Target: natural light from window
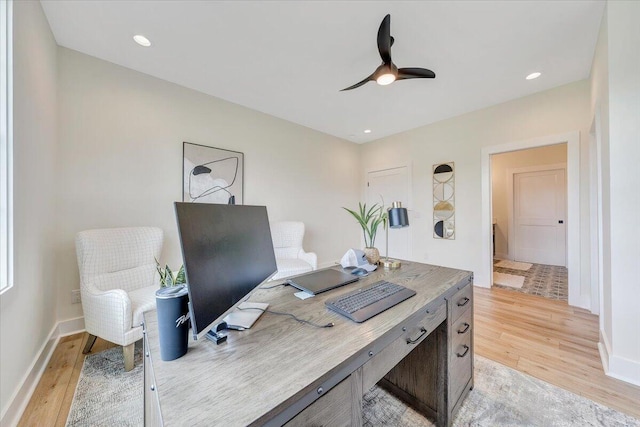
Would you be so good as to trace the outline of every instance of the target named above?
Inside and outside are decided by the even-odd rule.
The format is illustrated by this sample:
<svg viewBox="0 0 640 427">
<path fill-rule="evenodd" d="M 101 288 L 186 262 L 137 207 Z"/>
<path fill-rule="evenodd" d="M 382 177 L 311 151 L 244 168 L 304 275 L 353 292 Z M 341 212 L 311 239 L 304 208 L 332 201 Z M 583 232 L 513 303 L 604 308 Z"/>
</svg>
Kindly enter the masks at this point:
<svg viewBox="0 0 640 427">
<path fill-rule="evenodd" d="M 0 0 L 0 143 L 0 293 L 4 292 L 13 285 L 13 235 L 12 212 L 12 147 L 13 143 L 12 138 L 12 42 L 12 2 L 8 0 Z"/>
</svg>

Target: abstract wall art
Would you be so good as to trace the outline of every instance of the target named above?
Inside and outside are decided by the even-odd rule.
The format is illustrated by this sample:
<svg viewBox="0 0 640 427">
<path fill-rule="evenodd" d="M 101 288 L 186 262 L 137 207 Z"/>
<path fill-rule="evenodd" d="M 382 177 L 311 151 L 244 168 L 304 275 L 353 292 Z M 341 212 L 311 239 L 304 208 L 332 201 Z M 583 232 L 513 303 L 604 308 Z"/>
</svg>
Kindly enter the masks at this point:
<svg viewBox="0 0 640 427">
<path fill-rule="evenodd" d="M 227 204 L 243 204 L 243 189 L 244 157 L 243 153 L 185 142 L 183 142 L 183 202 Z"/>
<path fill-rule="evenodd" d="M 455 239 L 455 197 L 454 162 L 437 164 L 433 166 L 433 237 L 439 239 L 447 239 L 451 240 Z"/>
</svg>

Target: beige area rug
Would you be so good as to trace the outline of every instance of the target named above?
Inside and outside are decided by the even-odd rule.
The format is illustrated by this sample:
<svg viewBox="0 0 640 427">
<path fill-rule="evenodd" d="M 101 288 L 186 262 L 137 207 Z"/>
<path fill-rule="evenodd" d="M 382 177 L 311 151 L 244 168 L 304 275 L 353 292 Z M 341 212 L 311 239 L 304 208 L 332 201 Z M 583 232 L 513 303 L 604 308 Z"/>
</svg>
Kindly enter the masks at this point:
<svg viewBox="0 0 640 427">
<path fill-rule="evenodd" d="M 452 423 L 456 427 L 468 426 L 487 427 L 536 426 L 571 426 L 640 427 L 640 420 L 554 386 L 490 360 L 476 355 L 475 360 L 475 385 Z M 87 357 L 84 362 L 66 426 L 143 426 L 143 385 L 142 352 L 136 347 L 136 366 L 132 372 L 124 373 L 122 350 L 117 347 Z M 368 427 L 387 426 L 405 427 L 434 426 L 430 421 L 381 388 L 373 387 L 363 398 L 363 424 Z M 225 425 L 224 421 L 207 420 L 206 426 Z"/>
<path fill-rule="evenodd" d="M 502 260 L 495 264 L 496 268 L 497 267 L 512 269 L 514 270 L 527 271 L 532 267 L 532 263 L 528 263 L 506 260 Z"/>
<path fill-rule="evenodd" d="M 522 288 L 525 278 L 526 277 L 522 276 L 496 272 L 493 272 L 493 280 L 494 284 L 497 284 L 514 288 Z"/>
</svg>

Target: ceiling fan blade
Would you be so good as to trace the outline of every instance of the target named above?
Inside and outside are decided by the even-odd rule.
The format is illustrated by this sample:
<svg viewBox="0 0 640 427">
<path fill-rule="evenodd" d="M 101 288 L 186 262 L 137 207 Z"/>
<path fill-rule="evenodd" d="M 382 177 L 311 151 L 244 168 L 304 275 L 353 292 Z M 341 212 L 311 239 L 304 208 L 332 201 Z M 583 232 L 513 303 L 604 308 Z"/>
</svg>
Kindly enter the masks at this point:
<svg viewBox="0 0 640 427">
<path fill-rule="evenodd" d="M 354 89 L 359 87 L 370 81 L 374 80 L 373 78 L 373 74 L 371 75 L 359 82 L 349 87 L 345 88 L 339 91 L 345 91 Z"/>
<path fill-rule="evenodd" d="M 436 76 L 434 72 L 430 70 L 422 68 L 413 68 L 399 68 L 398 73 L 397 80 L 409 79 L 418 78 L 435 78 Z"/>
<path fill-rule="evenodd" d="M 378 31 L 377 42 L 379 52 L 382 59 L 385 64 L 391 63 L 391 50 L 392 38 L 390 34 L 390 16 L 391 15 L 387 14 L 381 23 Z"/>
</svg>

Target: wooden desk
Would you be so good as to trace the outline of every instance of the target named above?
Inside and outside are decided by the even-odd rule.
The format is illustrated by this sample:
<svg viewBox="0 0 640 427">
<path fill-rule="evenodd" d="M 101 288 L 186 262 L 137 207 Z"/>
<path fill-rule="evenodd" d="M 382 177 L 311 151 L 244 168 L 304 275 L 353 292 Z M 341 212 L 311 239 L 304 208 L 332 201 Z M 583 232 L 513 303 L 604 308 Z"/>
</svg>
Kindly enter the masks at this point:
<svg viewBox="0 0 640 427">
<path fill-rule="evenodd" d="M 297 290 L 287 286 L 255 292 L 249 300 L 269 303 L 272 310 L 287 312 L 319 324 L 335 323 L 335 327 L 320 329 L 299 323 L 290 318 L 266 313 L 247 331 L 229 331 L 227 342 L 218 346 L 206 339 L 190 341 L 188 353 L 177 360 L 165 362 L 159 358 L 156 311 L 145 313 L 145 425 L 187 426 L 204 425 L 242 426 L 247 425 L 325 425 L 358 426 L 362 425 L 362 394 L 378 382 L 443 426 L 450 425 L 455 412 L 473 385 L 473 359 L 472 272 L 404 261 L 400 269 L 392 271 L 378 270 L 360 281 L 362 286 L 384 279 L 416 290 L 415 296 L 361 324 L 357 324 L 325 307 L 324 301 L 356 288 L 353 284 L 301 301 L 293 295 Z"/>
</svg>

